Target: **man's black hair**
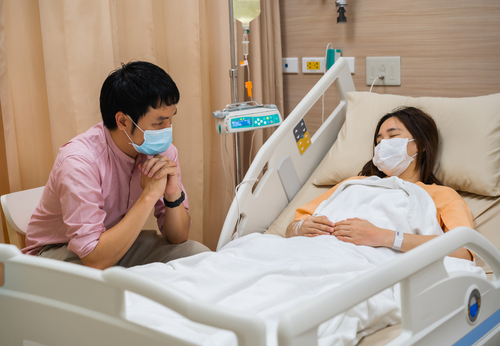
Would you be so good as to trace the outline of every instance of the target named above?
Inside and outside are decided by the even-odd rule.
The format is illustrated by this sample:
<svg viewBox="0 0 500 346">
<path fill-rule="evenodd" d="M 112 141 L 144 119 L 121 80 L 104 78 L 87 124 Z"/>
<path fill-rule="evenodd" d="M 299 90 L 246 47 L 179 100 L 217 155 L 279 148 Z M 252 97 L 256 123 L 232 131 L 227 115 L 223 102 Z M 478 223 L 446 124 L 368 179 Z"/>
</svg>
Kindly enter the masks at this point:
<svg viewBox="0 0 500 346">
<path fill-rule="evenodd" d="M 110 131 L 115 130 L 117 126 L 115 117 L 116 113 L 120 111 L 131 117 L 133 121 L 137 124 L 140 118 L 146 114 L 150 107 L 156 109 L 165 106 L 175 105 L 179 102 L 180 96 L 178 88 L 170 76 L 161 68 L 151 63 L 142 61 L 135 61 L 124 64 L 118 69 L 110 73 L 102 85 L 100 96 L 100 108 L 104 124 Z M 132 132 L 136 129 L 134 125 Z"/>
</svg>

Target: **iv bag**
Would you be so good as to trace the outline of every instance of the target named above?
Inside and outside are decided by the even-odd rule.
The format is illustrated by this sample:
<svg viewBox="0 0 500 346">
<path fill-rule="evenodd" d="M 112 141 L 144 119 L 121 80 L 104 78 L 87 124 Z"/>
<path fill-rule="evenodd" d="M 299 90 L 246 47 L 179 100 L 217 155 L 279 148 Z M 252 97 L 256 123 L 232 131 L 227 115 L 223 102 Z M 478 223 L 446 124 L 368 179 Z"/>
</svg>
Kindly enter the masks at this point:
<svg viewBox="0 0 500 346">
<path fill-rule="evenodd" d="M 260 0 L 233 0 L 233 12 L 234 18 L 241 22 L 244 29 L 249 29 L 249 23 L 254 19 L 260 14 Z"/>
</svg>

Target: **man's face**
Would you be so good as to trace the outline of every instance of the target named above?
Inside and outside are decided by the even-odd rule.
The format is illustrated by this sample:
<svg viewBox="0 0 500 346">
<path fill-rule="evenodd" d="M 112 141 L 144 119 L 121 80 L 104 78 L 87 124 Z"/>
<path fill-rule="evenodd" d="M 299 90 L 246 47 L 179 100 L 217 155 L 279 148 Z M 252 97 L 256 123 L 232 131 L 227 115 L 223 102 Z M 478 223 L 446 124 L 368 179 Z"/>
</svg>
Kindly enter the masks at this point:
<svg viewBox="0 0 500 346">
<path fill-rule="evenodd" d="M 173 126 L 172 125 L 172 120 L 173 116 L 177 113 L 177 109 L 176 105 L 171 105 L 169 106 L 165 106 L 155 109 L 150 107 L 148 111 L 137 123 L 138 127 L 144 131 L 149 130 L 159 130 Z M 144 141 L 144 136 L 143 132 L 136 128 L 135 128 L 133 133 L 131 137 L 134 143 L 138 145 L 142 145 Z M 131 121 L 132 127 L 136 127 L 135 126 Z"/>
</svg>

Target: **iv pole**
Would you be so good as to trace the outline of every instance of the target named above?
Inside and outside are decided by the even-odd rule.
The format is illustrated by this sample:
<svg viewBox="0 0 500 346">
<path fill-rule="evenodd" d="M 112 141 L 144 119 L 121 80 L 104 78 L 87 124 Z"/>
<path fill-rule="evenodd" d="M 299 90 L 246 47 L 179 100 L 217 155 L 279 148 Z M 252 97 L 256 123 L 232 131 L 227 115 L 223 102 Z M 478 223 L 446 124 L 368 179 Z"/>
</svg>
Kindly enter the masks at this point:
<svg viewBox="0 0 500 346">
<path fill-rule="evenodd" d="M 230 75 L 232 81 L 233 103 L 234 104 L 238 103 L 238 92 L 237 83 L 238 71 L 236 63 L 235 55 L 234 32 L 233 4 L 233 0 L 228 0 L 229 4 L 230 31 L 231 62 L 231 66 Z M 241 177 L 239 157 L 239 134 L 236 132 L 234 137 L 235 157 L 236 184 L 237 185 L 241 183 Z"/>
</svg>

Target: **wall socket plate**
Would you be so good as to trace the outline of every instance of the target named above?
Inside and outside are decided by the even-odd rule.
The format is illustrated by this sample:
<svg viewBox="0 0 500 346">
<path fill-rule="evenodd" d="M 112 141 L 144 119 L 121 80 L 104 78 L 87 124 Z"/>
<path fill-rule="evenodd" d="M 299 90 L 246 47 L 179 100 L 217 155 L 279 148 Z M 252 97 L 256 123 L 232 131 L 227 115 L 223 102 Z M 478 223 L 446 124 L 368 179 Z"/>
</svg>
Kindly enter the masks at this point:
<svg viewBox="0 0 500 346">
<path fill-rule="evenodd" d="M 294 58 L 282 58 L 282 72 L 285 73 L 298 73 L 298 58 L 296 57 L 292 57 Z"/>
<path fill-rule="evenodd" d="M 355 72 L 355 57 L 343 57 L 345 58 L 348 64 L 351 74 L 354 74 Z"/>
<path fill-rule="evenodd" d="M 302 60 L 302 71 L 304 74 L 307 73 L 321 73 L 321 74 L 325 73 L 325 58 L 323 57 L 303 57 Z"/>
<path fill-rule="evenodd" d="M 401 85 L 401 57 L 397 56 L 390 57 L 366 57 L 366 85 L 372 85 L 373 81 L 380 75 L 384 76 L 384 79 L 377 79 L 374 85 L 378 86 L 397 85 L 397 86 Z"/>
</svg>

